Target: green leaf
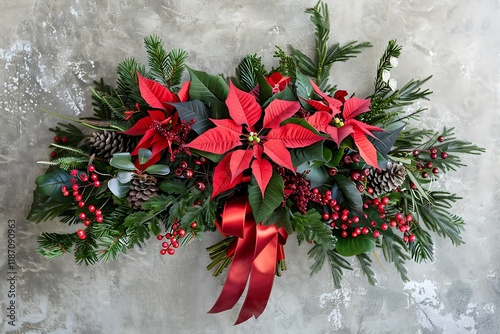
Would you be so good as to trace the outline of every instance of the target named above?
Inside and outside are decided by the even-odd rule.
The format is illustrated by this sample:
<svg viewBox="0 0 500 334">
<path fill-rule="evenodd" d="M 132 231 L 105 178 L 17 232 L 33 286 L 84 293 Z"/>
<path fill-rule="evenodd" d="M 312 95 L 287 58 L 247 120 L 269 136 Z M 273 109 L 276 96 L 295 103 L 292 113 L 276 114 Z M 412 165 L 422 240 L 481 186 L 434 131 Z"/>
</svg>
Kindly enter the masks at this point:
<svg viewBox="0 0 500 334">
<path fill-rule="evenodd" d="M 297 235 L 297 239 L 300 245 L 304 241 L 312 241 L 318 244 L 323 244 L 326 250 L 334 248 L 335 239 L 332 234 L 330 229 L 324 222 L 318 211 L 314 209 L 311 209 L 304 214 L 298 212 L 294 212 L 292 220 L 292 226 Z"/>
<path fill-rule="evenodd" d="M 109 164 L 114 167 L 121 170 L 134 171 L 136 170 L 136 168 L 134 164 L 131 161 L 124 158 L 118 158 L 112 157 L 109 163 Z"/>
<path fill-rule="evenodd" d="M 70 189 L 71 187 L 70 179 L 73 177 L 65 171 L 58 169 L 54 171 L 40 176 L 35 180 L 37 187 L 37 191 L 46 196 L 48 196 L 59 202 L 65 202 L 69 199 L 63 195 L 60 188 L 64 185 Z"/>
<path fill-rule="evenodd" d="M 191 82 L 189 88 L 189 95 L 191 100 L 200 100 L 210 106 L 213 119 L 214 118 L 228 118 L 228 111 L 224 101 L 226 100 L 229 90 L 227 85 L 222 77 L 210 75 L 204 72 L 194 70 L 186 66 L 187 69 L 190 75 Z"/>
<path fill-rule="evenodd" d="M 213 127 L 213 123 L 209 119 L 207 108 L 203 102 L 199 100 L 191 100 L 191 101 L 176 103 L 168 103 L 175 107 L 181 119 L 189 122 L 194 119 L 195 123 L 191 125 L 192 129 L 200 135 L 210 128 Z"/>
<path fill-rule="evenodd" d="M 152 152 L 149 150 L 144 148 L 140 148 L 138 152 L 139 162 L 142 165 L 146 164 L 149 159 L 151 158 Z"/>
<path fill-rule="evenodd" d="M 156 164 L 146 168 L 145 172 L 147 172 L 151 174 L 160 175 L 168 175 L 170 172 L 170 168 L 168 165 L 160 164 Z"/>
<path fill-rule="evenodd" d="M 380 153 L 385 159 L 389 159 L 388 158 L 387 154 L 391 151 L 394 144 L 400 132 L 404 127 L 404 125 L 392 131 L 376 132 L 373 133 L 376 138 L 368 137 L 368 138 L 372 143 L 376 149 L 378 153 Z"/>
<path fill-rule="evenodd" d="M 365 253 L 361 254 L 356 255 L 358 260 L 359 260 L 361 267 L 361 269 L 367 278 L 370 285 L 375 285 L 377 284 L 377 280 L 373 271 L 371 268 L 371 263 L 372 261 L 369 255 Z"/>
<path fill-rule="evenodd" d="M 129 182 L 131 181 L 134 174 L 133 172 L 119 172 L 117 175 L 117 179 L 118 179 L 120 183 L 124 184 Z"/>
<path fill-rule="evenodd" d="M 166 210 L 174 201 L 175 199 L 173 196 L 159 195 L 151 198 L 141 204 L 141 208 L 147 211 L 152 214 Z"/>
<path fill-rule="evenodd" d="M 173 179 L 165 180 L 159 184 L 159 187 L 161 191 L 171 195 L 173 194 L 184 195 L 188 190 L 186 186 L 182 180 L 175 178 Z"/>
<path fill-rule="evenodd" d="M 332 190 L 332 197 L 337 199 L 339 190 L 345 197 L 350 207 L 354 210 L 358 212 L 363 212 L 363 202 L 361 194 L 358 190 L 355 183 L 344 176 L 338 173 L 334 178 L 336 182 Z"/>
<path fill-rule="evenodd" d="M 368 253 L 373 251 L 375 247 L 375 237 L 368 235 L 360 235 L 355 238 L 350 237 L 342 238 L 338 238 L 336 245 L 336 249 L 339 254 L 345 256 L 353 256 L 365 253 Z"/>
<path fill-rule="evenodd" d="M 282 202 L 284 197 L 284 192 L 283 188 L 284 186 L 282 178 L 275 172 L 274 172 L 267 186 L 264 195 L 263 199 L 260 188 L 254 178 L 253 179 L 251 184 L 248 189 L 248 196 L 250 205 L 251 205 L 256 222 L 260 222 L 266 220 Z"/>
<path fill-rule="evenodd" d="M 307 175 L 306 174 L 306 178 L 311 184 L 311 188 L 314 188 L 323 185 L 328 180 L 329 176 L 328 172 L 323 168 L 321 167 L 311 167 L 309 163 L 307 162 L 297 167 L 297 173 L 303 173 L 307 171 L 309 171 Z"/>
<path fill-rule="evenodd" d="M 259 94 L 260 102 L 261 106 L 263 104 L 270 99 L 273 95 L 272 91 L 272 87 L 269 85 L 264 76 L 259 73 L 255 75 L 259 85 Z"/>
<path fill-rule="evenodd" d="M 303 108 L 308 109 L 306 110 L 311 110 L 312 108 L 304 99 L 309 100 L 307 99 L 311 99 L 313 92 L 313 88 L 310 82 L 310 78 L 299 71 L 298 70 L 296 74 L 296 78 L 297 78 L 295 83 L 297 91 L 297 95 L 301 97 L 299 100 Z"/>
<path fill-rule="evenodd" d="M 323 162 L 329 160 L 325 158 L 324 154 L 325 152 L 323 149 L 323 142 L 319 142 L 312 145 L 302 148 L 290 149 L 290 153 L 292 160 L 293 165 L 296 166 L 302 165 L 304 163 L 310 161 L 314 161 L 318 160 Z"/>
<path fill-rule="evenodd" d="M 343 273 L 342 269 L 353 270 L 349 262 L 340 255 L 334 250 L 328 250 L 327 253 L 333 281 L 335 289 L 339 289 L 342 287 L 341 284 Z"/>
<path fill-rule="evenodd" d="M 150 231 L 155 235 L 159 235 L 161 232 L 160 223 L 157 217 L 153 217 L 149 222 L 149 226 L 148 226 Z"/>
<path fill-rule="evenodd" d="M 118 178 L 113 178 L 108 181 L 108 187 L 111 192 L 116 196 L 119 198 L 121 198 L 127 195 L 130 189 L 130 182 L 126 183 L 121 183 Z"/>
</svg>

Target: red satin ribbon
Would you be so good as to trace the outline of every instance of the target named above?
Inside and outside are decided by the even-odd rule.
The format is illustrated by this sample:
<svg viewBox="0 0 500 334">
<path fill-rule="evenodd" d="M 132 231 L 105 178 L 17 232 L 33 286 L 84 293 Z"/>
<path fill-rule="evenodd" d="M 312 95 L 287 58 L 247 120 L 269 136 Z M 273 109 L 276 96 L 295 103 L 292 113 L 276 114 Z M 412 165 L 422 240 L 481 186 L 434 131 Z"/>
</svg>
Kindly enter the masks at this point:
<svg viewBox="0 0 500 334">
<path fill-rule="evenodd" d="M 287 238 L 287 234 L 283 228 L 278 228 L 274 225 L 264 226 L 255 222 L 248 200 L 240 197 L 227 201 L 222 214 L 222 224 L 218 227 L 223 234 L 237 237 L 236 246 L 230 246 L 231 253 L 228 249 L 228 256 L 234 255 L 225 283 L 219 297 L 209 313 L 217 313 L 233 308 L 244 292 L 248 280 L 249 285 L 246 297 L 235 325 L 243 322 L 254 316 L 258 318 L 265 309 L 271 292 L 275 274 L 277 261 L 284 259 L 284 252 L 283 247 Z"/>
</svg>

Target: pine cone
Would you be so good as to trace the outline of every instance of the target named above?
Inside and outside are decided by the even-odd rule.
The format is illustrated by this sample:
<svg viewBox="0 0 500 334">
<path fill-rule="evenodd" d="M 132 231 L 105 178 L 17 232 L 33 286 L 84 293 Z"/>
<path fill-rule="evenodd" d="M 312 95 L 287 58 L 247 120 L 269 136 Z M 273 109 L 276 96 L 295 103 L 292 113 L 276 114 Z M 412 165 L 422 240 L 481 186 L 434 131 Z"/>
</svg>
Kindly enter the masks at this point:
<svg viewBox="0 0 500 334">
<path fill-rule="evenodd" d="M 134 148 L 137 143 L 136 138 L 104 130 L 105 131 L 99 132 L 93 132 L 88 141 L 91 151 L 97 156 L 108 160 L 112 158 L 113 154 L 119 152 L 131 152 Z"/>
<path fill-rule="evenodd" d="M 402 163 L 397 163 L 389 161 L 387 163 L 387 167 L 385 171 L 381 171 L 374 168 L 370 168 L 370 173 L 367 178 L 368 180 L 368 186 L 374 190 L 374 194 L 377 195 L 395 190 L 397 188 L 402 185 L 406 176 L 406 170 Z"/>
<path fill-rule="evenodd" d="M 127 200 L 129 206 L 136 210 L 140 209 L 142 203 L 155 196 L 158 195 L 157 179 L 150 175 L 144 173 L 140 175 L 134 174 L 131 183 L 131 188 Z"/>
</svg>

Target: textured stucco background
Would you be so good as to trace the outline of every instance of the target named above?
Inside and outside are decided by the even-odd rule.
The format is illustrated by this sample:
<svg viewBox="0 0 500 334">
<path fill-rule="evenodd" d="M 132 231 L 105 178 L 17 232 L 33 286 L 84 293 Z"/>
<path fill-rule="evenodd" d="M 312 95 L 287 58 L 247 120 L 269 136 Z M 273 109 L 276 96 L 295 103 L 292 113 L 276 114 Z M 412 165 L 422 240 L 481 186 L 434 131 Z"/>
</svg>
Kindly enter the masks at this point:
<svg viewBox="0 0 500 334">
<path fill-rule="evenodd" d="M 467 156 L 464 160 L 470 167 L 448 175 L 436 187 L 444 187 L 465 197 L 454 209 L 466 219 L 465 245 L 456 248 L 448 241 L 436 240 L 436 262 L 422 265 L 408 263 L 411 282 L 403 284 L 391 265 L 374 265 L 380 284 L 371 288 L 358 270 L 345 274 L 343 290 L 334 290 L 328 269 L 310 279 L 307 246 L 298 247 L 292 236 L 285 248 L 289 270 L 276 281 L 267 309 L 259 319 L 233 327 L 237 309 L 213 316 L 206 313 L 216 299 L 225 277 L 214 278 L 204 269 L 209 260 L 204 248 L 219 238 L 216 234 L 182 249 L 173 257 L 159 255 L 159 243 L 152 239 L 144 249 L 131 251 L 115 262 L 86 267 L 76 266 L 71 255 L 54 260 L 45 259 L 35 253 L 37 235 L 42 231 L 66 229 L 65 225 L 52 222 L 36 225 L 25 220 L 31 201 L 35 177 L 45 170 L 35 161 L 47 159 L 52 135 L 46 130 L 59 120 L 42 113 L 40 107 L 73 117 L 91 114 L 89 84 L 103 76 L 110 84 L 116 79 L 115 65 L 126 56 L 146 61 L 141 39 L 146 35 L 157 32 L 170 48 L 183 48 L 189 52 L 188 65 L 197 69 L 232 75 L 236 64 L 248 53 L 260 53 L 270 69 L 274 45 L 292 45 L 306 51 L 313 47 L 313 30 L 304 9 L 315 4 L 315 0 L 240 0 L 170 0 L 122 0 L 118 1 L 76 0 L 0 0 L 0 265 L 0 332 L 33 333 L 448 333 L 500 333 L 500 231 L 498 223 L 500 137 L 497 130 L 500 126 L 500 0 L 401 0 L 328 0 L 333 22 L 333 38 L 341 42 L 370 40 L 374 46 L 355 60 L 335 67 L 334 83 L 362 97 L 370 92 L 376 66 L 388 40 L 395 37 L 404 47 L 399 67 L 392 74 L 401 84 L 414 77 L 435 76 L 428 85 L 434 92 L 430 102 L 421 103 L 430 110 L 424 115 L 422 127 L 440 128 L 444 125 L 456 127 L 459 136 L 485 147 L 488 153 L 478 157 Z M 7 222 L 10 218 L 17 221 L 17 326 L 13 328 L 7 324 Z"/>
</svg>

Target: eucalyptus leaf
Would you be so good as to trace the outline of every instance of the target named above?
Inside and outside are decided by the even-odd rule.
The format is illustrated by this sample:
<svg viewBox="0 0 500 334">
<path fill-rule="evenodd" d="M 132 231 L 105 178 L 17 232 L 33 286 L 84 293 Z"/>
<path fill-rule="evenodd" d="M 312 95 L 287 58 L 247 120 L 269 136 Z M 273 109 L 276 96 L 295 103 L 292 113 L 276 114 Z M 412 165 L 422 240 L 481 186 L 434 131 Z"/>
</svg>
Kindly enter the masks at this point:
<svg viewBox="0 0 500 334">
<path fill-rule="evenodd" d="M 130 171 L 132 171 L 136 170 L 136 168 L 134 164 L 129 160 L 119 157 L 121 158 L 112 158 L 109 163 L 110 163 L 110 165 L 118 169 Z"/>
<path fill-rule="evenodd" d="M 130 183 L 122 183 L 117 179 L 119 178 L 113 178 L 109 180 L 107 184 L 109 189 L 116 197 L 121 198 L 127 195 L 130 189 Z"/>
<path fill-rule="evenodd" d="M 127 183 L 131 181 L 134 174 L 133 172 L 119 172 L 117 175 L 117 179 L 123 184 Z"/>
<path fill-rule="evenodd" d="M 168 175 L 170 172 L 170 167 L 167 165 L 160 164 L 156 164 L 146 168 L 146 170 L 145 171 L 151 174 L 162 175 Z"/>
<path fill-rule="evenodd" d="M 139 163 L 142 165 L 146 164 L 149 160 L 151 157 L 152 153 L 149 149 L 141 148 L 140 148 L 138 152 Z"/>
</svg>

